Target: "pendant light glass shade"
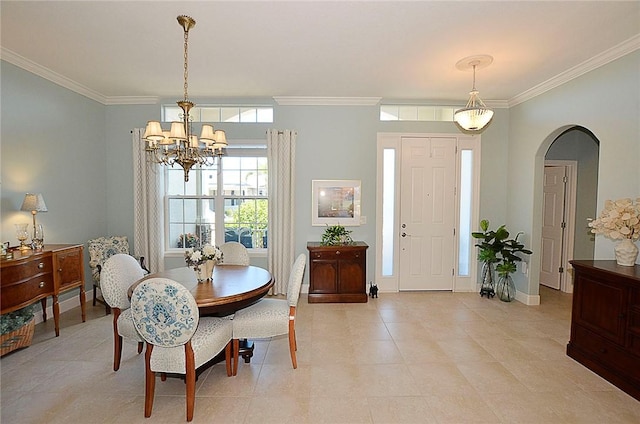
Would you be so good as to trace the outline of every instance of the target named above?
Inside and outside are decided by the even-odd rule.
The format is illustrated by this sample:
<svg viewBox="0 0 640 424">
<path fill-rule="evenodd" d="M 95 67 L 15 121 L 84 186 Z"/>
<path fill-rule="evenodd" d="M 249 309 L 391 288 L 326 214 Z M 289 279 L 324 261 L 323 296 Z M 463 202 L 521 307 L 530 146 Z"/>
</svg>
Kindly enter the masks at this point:
<svg viewBox="0 0 640 424">
<path fill-rule="evenodd" d="M 479 93 L 475 87 L 475 74 L 476 68 L 488 66 L 492 62 L 493 57 L 485 55 L 474 56 L 463 59 L 456 64 L 456 67 L 461 70 L 473 69 L 473 84 L 469 99 L 465 107 L 455 111 L 453 120 L 461 129 L 467 132 L 481 133 L 491 121 L 494 114 L 493 110 L 489 109 L 479 97 Z"/>
</svg>

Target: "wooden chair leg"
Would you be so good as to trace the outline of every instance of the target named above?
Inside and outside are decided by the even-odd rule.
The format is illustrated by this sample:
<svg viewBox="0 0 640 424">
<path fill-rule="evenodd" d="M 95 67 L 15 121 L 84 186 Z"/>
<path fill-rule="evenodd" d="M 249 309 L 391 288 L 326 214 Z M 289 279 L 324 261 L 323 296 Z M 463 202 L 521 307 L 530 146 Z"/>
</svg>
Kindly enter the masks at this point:
<svg viewBox="0 0 640 424">
<path fill-rule="evenodd" d="M 233 355 L 233 360 L 232 362 L 233 366 L 233 370 L 232 374 L 233 376 L 237 375 L 238 364 L 239 358 L 239 339 L 235 338 L 233 340 L 233 345 L 232 349 Z"/>
<path fill-rule="evenodd" d="M 227 376 L 232 376 L 233 371 L 232 368 L 232 362 L 231 358 L 232 350 L 232 341 L 228 341 L 230 342 L 225 346 L 225 360 L 226 366 Z"/>
<path fill-rule="evenodd" d="M 155 373 L 151 370 L 150 363 L 151 354 L 153 349 L 153 344 L 147 344 L 147 348 L 145 354 L 145 417 L 147 418 L 151 416 L 154 398 L 155 380 Z"/>
<path fill-rule="evenodd" d="M 298 368 L 298 361 L 296 358 L 296 350 L 298 350 L 298 345 L 296 342 L 296 323 L 295 319 L 290 318 L 294 315 L 290 314 L 289 321 L 289 352 L 291 355 L 291 362 L 293 365 L 293 369 Z"/>
<path fill-rule="evenodd" d="M 162 382 L 166 381 L 167 377 L 166 373 L 162 372 L 164 373 L 160 373 L 161 379 L 161 381 L 164 381 Z"/>
<path fill-rule="evenodd" d="M 187 421 L 192 421 L 194 412 L 195 400 L 195 362 L 194 353 L 190 341 L 185 344 L 185 357 L 186 379 L 186 413 Z"/>
<path fill-rule="evenodd" d="M 96 305 L 97 295 L 97 290 L 98 288 L 94 283 L 93 288 L 93 300 L 92 304 L 95 308 Z"/>
<path fill-rule="evenodd" d="M 137 353 L 140 354 L 142 352 L 144 344 L 143 342 L 138 342 Z"/>
<path fill-rule="evenodd" d="M 114 343 L 114 360 L 113 367 L 114 371 L 118 371 L 120 365 L 122 349 L 122 336 L 119 335 L 117 322 L 120 314 L 120 308 L 114 308 L 113 319 Z"/>
</svg>

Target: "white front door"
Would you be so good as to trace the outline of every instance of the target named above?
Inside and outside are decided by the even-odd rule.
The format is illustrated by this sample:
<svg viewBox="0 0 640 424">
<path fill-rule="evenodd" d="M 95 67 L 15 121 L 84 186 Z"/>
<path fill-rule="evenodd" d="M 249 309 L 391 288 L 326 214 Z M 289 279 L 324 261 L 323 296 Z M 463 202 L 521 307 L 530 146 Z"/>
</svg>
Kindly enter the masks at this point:
<svg viewBox="0 0 640 424">
<path fill-rule="evenodd" d="M 455 204 L 455 187 L 456 177 L 455 162 L 457 138 L 453 137 L 402 137 L 401 146 L 400 191 L 399 290 L 453 290 L 455 249 L 454 232 L 456 215 Z"/>
<path fill-rule="evenodd" d="M 541 258 L 540 283 L 551 288 L 559 290 L 561 281 L 561 272 L 563 248 L 563 240 L 565 221 L 564 217 L 565 213 L 565 191 L 566 179 L 564 166 L 545 166 L 544 171 L 543 200 L 542 239 L 541 248 Z"/>
</svg>

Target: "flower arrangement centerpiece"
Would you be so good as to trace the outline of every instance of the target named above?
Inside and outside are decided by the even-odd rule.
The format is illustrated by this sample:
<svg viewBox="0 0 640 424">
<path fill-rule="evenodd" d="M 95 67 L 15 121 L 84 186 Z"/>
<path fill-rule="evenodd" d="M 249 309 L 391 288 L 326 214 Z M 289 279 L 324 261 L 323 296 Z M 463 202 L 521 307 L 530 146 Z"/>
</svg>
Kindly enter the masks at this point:
<svg viewBox="0 0 640 424">
<path fill-rule="evenodd" d="M 633 243 L 640 239 L 640 197 L 634 201 L 630 198 L 623 198 L 614 201 L 610 200 L 605 201 L 604 207 L 597 219 L 589 219 L 588 225 L 591 229 L 591 233 L 597 234 L 601 234 L 610 239 L 618 242 L 615 248 L 616 261 L 619 265 L 628 266 L 634 266 L 638 253 L 638 247 Z"/>
<path fill-rule="evenodd" d="M 185 251 L 185 261 L 188 266 L 193 268 L 196 273 L 199 282 L 203 282 L 212 278 L 213 269 L 218 261 L 222 260 L 223 254 L 219 247 L 210 244 L 206 244 L 200 248 L 195 248 L 192 250 Z"/>
</svg>

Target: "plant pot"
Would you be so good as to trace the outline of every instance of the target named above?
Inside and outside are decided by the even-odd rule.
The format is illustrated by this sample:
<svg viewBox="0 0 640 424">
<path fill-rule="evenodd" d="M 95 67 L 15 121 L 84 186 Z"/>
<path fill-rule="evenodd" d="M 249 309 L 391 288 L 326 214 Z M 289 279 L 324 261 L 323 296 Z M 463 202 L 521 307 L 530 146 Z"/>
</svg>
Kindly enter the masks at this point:
<svg viewBox="0 0 640 424">
<path fill-rule="evenodd" d="M 634 266 L 638 255 L 638 247 L 629 239 L 623 239 L 617 243 L 614 249 L 616 261 L 618 265 L 625 266 Z"/>
<path fill-rule="evenodd" d="M 495 277 L 494 265 L 493 262 L 485 261 L 482 267 L 482 276 L 480 293 L 481 297 L 486 294 L 488 298 L 495 296 L 495 289 L 494 285 Z"/>
<path fill-rule="evenodd" d="M 510 274 L 506 276 L 500 276 L 497 284 L 496 293 L 501 301 L 510 302 L 515 299 L 516 293 L 516 287 Z"/>
</svg>

